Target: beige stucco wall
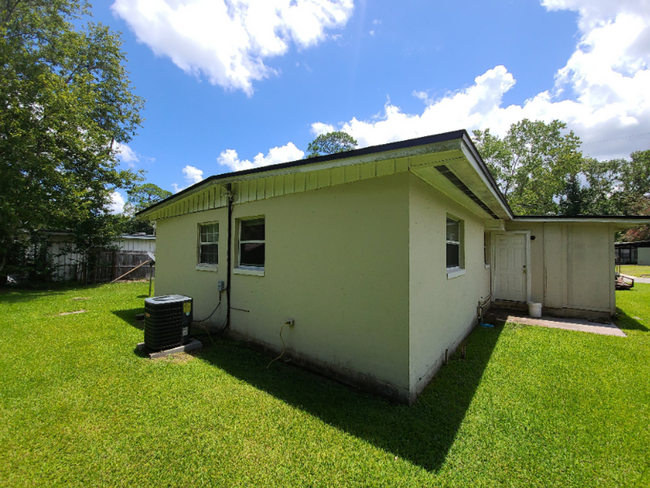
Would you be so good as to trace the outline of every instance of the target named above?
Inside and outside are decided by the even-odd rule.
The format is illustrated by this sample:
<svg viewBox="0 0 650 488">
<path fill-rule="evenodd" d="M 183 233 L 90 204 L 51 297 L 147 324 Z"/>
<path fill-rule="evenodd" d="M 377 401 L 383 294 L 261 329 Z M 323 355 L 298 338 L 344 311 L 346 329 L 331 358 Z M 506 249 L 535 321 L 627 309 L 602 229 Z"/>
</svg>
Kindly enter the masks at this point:
<svg viewBox="0 0 650 488">
<path fill-rule="evenodd" d="M 193 317 L 195 321 L 204 319 L 212 312 L 218 303 L 219 295 L 216 282 L 222 280 L 227 282 L 226 266 L 227 254 L 227 208 L 221 208 L 157 221 L 157 237 L 155 293 L 157 296 L 173 294 L 180 294 L 192 297 L 194 306 Z M 218 253 L 219 264 L 216 271 L 197 270 L 198 234 L 198 224 L 220 222 L 220 235 Z M 222 293 L 223 304 L 210 320 L 211 325 L 220 326 L 225 320 L 226 294 Z"/>
<path fill-rule="evenodd" d="M 409 265 L 410 311 L 410 386 L 412 393 L 418 392 L 426 385 L 442 363 L 446 349 L 453 351 L 475 324 L 478 300 L 490 294 L 490 270 L 486 269 L 484 257 L 484 221 L 468 210 L 411 174 L 409 199 L 410 209 L 409 217 L 410 257 Z M 451 279 L 446 278 L 446 219 L 448 214 L 463 221 L 464 232 L 463 241 L 465 260 L 464 264 L 465 274 Z"/>
<path fill-rule="evenodd" d="M 288 355 L 308 360 L 336 376 L 348 375 L 357 380 L 386 386 L 386 394 L 407 397 L 409 385 L 408 292 L 408 235 L 409 174 L 403 173 L 390 176 L 237 205 L 233 209 L 233 220 L 264 215 L 266 232 L 264 277 L 233 274 L 230 285 L 232 305 L 230 331 L 238 337 L 281 351 L 280 329 L 287 318 L 295 319 L 295 327 L 284 327 L 283 335 Z M 158 238 L 156 295 L 180 293 L 194 297 L 196 319 L 207 316 L 217 303 L 217 280 L 225 280 L 227 209 L 218 209 L 158 221 L 157 234 Z M 197 224 L 219 220 L 220 227 L 219 268 L 217 272 L 196 271 Z M 225 316 L 220 309 L 215 321 L 220 324 Z M 233 249 L 236 255 L 236 232 L 233 232 Z"/>
<path fill-rule="evenodd" d="M 531 236 L 535 236 L 535 241 L 530 241 L 531 251 L 531 271 L 532 301 L 542 303 L 544 313 L 571 316 L 584 314 L 588 316 L 590 312 L 605 314 L 615 313 L 614 272 L 614 230 L 610 224 L 604 223 L 581 222 L 573 223 L 549 222 L 545 223 L 509 222 L 505 224 L 507 230 L 530 230 Z"/>
<path fill-rule="evenodd" d="M 279 329 L 287 318 L 295 319 L 295 327 L 284 329 L 283 337 L 288 349 L 331 366 L 331 370 L 363 375 L 401 390 L 404 395 L 408 388 L 408 174 L 395 175 L 235 206 L 233 219 L 264 215 L 266 223 L 265 277 L 234 275 L 232 279 L 232 306 L 251 312 L 232 311 L 231 330 L 280 348 Z"/>
</svg>

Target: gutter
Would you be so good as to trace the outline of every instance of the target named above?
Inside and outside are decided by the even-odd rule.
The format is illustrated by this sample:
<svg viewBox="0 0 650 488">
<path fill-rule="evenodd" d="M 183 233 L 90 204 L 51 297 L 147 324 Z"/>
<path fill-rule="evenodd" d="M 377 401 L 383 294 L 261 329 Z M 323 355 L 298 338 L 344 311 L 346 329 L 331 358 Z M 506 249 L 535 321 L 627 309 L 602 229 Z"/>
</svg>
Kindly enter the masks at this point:
<svg viewBox="0 0 650 488">
<path fill-rule="evenodd" d="M 555 222 L 570 223 L 585 222 L 604 223 L 625 224 L 638 225 L 650 223 L 650 216 L 626 215 L 628 216 L 596 215 L 557 216 L 531 215 L 513 216 L 513 222 Z"/>
</svg>

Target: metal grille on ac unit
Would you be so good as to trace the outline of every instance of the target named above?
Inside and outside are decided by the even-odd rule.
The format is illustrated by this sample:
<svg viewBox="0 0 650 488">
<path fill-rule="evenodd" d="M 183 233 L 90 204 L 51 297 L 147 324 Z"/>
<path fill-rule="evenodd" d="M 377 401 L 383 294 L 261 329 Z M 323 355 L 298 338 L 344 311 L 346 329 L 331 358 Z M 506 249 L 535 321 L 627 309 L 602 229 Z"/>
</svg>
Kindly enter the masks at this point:
<svg viewBox="0 0 650 488">
<path fill-rule="evenodd" d="M 185 343 L 189 336 L 193 313 L 192 298 L 181 295 L 166 295 L 145 299 L 145 320 L 144 343 L 149 350 L 159 351 L 174 348 Z"/>
</svg>

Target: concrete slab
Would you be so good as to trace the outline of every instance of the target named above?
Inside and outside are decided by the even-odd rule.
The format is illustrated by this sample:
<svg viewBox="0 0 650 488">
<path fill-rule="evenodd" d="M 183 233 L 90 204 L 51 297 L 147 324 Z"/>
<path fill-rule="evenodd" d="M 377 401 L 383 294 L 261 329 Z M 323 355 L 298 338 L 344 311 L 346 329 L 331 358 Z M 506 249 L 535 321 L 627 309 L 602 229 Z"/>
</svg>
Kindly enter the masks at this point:
<svg viewBox="0 0 650 488">
<path fill-rule="evenodd" d="M 196 339 L 192 339 L 189 343 L 178 347 L 162 351 L 150 352 L 143 341 L 143 343 L 138 343 L 136 347 L 140 351 L 148 355 L 152 359 L 168 356 L 174 354 L 196 350 L 202 348 L 202 343 Z"/>
<path fill-rule="evenodd" d="M 622 274 L 620 275 L 629 278 L 634 279 L 635 283 L 639 283 L 650 284 L 650 278 L 637 277 L 635 276 Z"/>
<path fill-rule="evenodd" d="M 625 333 L 614 324 L 609 322 L 605 324 L 581 319 L 569 319 L 550 317 L 535 318 L 512 315 L 507 315 L 504 320 L 511 322 L 527 325 L 531 325 L 569 330 L 621 337 L 627 337 Z"/>
</svg>

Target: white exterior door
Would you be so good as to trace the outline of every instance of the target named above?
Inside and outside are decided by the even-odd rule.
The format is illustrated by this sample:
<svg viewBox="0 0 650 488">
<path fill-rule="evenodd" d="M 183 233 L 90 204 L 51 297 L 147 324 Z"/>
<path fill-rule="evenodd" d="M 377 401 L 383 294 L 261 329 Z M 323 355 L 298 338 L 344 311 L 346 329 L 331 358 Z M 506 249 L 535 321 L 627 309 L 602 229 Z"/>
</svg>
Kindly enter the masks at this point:
<svg viewBox="0 0 650 488">
<path fill-rule="evenodd" d="M 528 261 L 527 254 L 527 234 L 519 233 L 495 234 L 493 243 L 494 247 L 493 259 L 493 291 L 495 299 L 525 302 L 528 300 L 527 280 L 527 265 Z"/>
</svg>

